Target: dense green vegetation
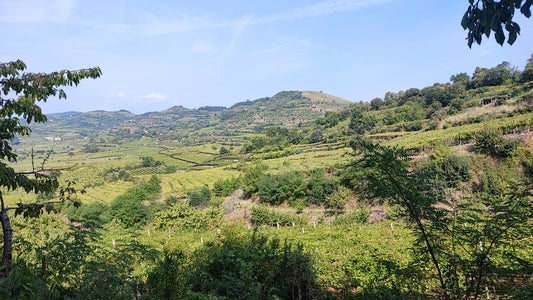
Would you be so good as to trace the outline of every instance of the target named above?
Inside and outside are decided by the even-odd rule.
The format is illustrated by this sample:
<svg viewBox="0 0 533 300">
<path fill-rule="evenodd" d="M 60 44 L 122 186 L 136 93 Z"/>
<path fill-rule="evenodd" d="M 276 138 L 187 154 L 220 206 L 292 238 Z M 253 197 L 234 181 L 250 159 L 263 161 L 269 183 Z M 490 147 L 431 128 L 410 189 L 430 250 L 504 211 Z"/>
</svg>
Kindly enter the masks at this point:
<svg viewBox="0 0 533 300">
<path fill-rule="evenodd" d="M 33 128 L 33 135 L 19 137 L 12 150 L 19 156 L 13 170 L 26 171 L 42 161 L 58 181 L 57 189 L 30 194 L 18 189 L 1 190 L 7 205 L 26 204 L 59 199 L 61 188 L 72 181 L 80 192 L 68 202 L 43 209 L 33 218 L 13 215 L 15 252 L 10 276 L 0 284 L 0 293 L 4 298 L 93 299 L 304 299 L 475 298 L 484 295 L 526 299 L 532 294 L 531 282 L 533 247 L 531 187 L 533 170 L 533 84 L 530 80 L 531 63 L 521 73 L 505 62 L 492 68 L 476 68 L 472 77 L 464 73 L 451 76 L 449 83 L 391 93 L 367 102 L 352 103 L 318 92 L 282 92 L 272 97 L 239 103 L 230 108 L 210 107 L 193 110 L 177 107 L 158 113 L 135 115 L 125 112 L 70 113 L 51 117 L 53 124 Z M 102 130 L 86 130 L 98 123 Z M 62 139 L 47 140 L 52 135 Z"/>
</svg>

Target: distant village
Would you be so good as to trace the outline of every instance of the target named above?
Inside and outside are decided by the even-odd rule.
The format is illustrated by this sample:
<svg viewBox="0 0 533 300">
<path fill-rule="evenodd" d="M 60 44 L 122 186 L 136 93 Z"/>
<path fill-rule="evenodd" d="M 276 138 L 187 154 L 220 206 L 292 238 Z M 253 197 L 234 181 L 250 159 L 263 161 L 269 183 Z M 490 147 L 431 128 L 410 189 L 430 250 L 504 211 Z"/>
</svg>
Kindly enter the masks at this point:
<svg viewBox="0 0 533 300">
<path fill-rule="evenodd" d="M 44 138 L 48 141 L 60 141 L 61 139 L 61 137 L 46 137 Z"/>
</svg>

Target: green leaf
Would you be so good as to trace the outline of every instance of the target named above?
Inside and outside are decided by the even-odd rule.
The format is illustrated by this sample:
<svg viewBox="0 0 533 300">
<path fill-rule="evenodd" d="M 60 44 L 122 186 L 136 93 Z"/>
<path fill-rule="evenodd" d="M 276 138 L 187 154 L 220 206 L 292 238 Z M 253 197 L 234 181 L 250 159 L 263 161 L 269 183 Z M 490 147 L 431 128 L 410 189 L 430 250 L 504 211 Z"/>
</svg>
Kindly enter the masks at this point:
<svg viewBox="0 0 533 300">
<path fill-rule="evenodd" d="M 528 18 L 532 17 L 531 16 L 531 12 L 530 7 L 526 7 L 524 4 L 521 9 L 521 13 L 527 17 Z"/>
<path fill-rule="evenodd" d="M 468 27 L 469 15 L 469 11 L 467 11 L 464 15 L 461 22 L 461 27 L 462 25 L 463 29 L 466 29 Z"/>
<path fill-rule="evenodd" d="M 517 32 L 513 31 L 514 32 L 510 32 L 509 35 L 508 40 L 508 44 L 511 45 L 516 41 L 517 37 Z"/>
<path fill-rule="evenodd" d="M 495 37 L 498 44 L 503 45 L 503 44 L 505 40 L 505 36 L 502 29 L 501 25 L 500 25 L 495 32 Z"/>
</svg>

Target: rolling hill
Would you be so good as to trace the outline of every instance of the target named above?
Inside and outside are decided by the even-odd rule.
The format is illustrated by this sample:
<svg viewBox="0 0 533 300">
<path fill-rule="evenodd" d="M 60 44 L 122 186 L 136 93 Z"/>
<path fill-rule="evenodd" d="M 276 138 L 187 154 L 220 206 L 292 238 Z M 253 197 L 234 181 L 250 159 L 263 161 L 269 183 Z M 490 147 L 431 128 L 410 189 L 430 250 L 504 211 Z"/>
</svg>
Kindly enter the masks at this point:
<svg viewBox="0 0 533 300">
<path fill-rule="evenodd" d="M 59 113 L 49 115 L 47 125 L 37 124 L 32 126 L 35 136 L 43 136 L 88 138 L 105 137 L 111 139 L 138 138 L 144 136 L 148 136 L 163 140 L 170 140 L 190 143 L 219 140 L 234 140 L 235 136 L 239 136 L 261 132 L 268 126 L 293 126 L 314 120 L 328 112 L 335 111 L 349 106 L 352 102 L 320 92 L 283 91 L 273 96 L 237 103 L 229 108 L 216 106 L 191 109 L 180 106 L 175 106 L 159 112 L 150 112 L 142 114 L 134 114 L 124 110 L 111 112 L 98 110 L 84 113 L 76 112 Z"/>
</svg>

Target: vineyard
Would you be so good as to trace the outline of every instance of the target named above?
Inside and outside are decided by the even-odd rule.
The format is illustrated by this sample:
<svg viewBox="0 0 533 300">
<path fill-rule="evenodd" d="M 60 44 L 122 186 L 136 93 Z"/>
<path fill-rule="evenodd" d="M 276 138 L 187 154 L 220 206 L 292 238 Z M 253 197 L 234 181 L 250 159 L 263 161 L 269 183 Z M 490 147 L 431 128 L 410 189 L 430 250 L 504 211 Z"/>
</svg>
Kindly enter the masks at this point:
<svg viewBox="0 0 533 300">
<path fill-rule="evenodd" d="M 13 216 L 17 251 L 16 264 L 24 273 L 20 280 L 38 281 L 50 287 L 49 294 L 76 295 L 82 290 L 96 299 L 170 298 L 195 299 L 254 299 L 266 294 L 273 299 L 292 299 L 296 290 L 304 299 L 393 299 L 468 298 L 483 289 L 488 298 L 508 298 L 531 289 L 531 266 L 533 243 L 531 236 L 531 184 L 533 180 L 533 103 L 530 83 L 513 82 L 503 86 L 472 86 L 450 83 L 396 93 L 367 102 L 347 104 L 342 99 L 316 92 L 283 92 L 271 97 L 238 103 L 230 109 L 214 107 L 195 110 L 177 107 L 140 116 L 124 112 L 81 114 L 53 121 L 53 135 L 22 137 L 14 146 L 19 160 L 12 167 L 21 172 L 33 170 L 58 178 L 59 187 L 51 192 L 26 193 L 22 190 L 1 191 L 8 206 L 37 204 L 36 219 Z M 40 203 L 58 202 L 61 189 L 71 183 L 78 192 L 70 200 L 50 208 Z M 117 122 L 99 131 L 93 128 L 107 124 L 97 118 Z M 69 122 L 73 127 L 60 127 L 61 122 Z M 75 264 L 63 264 L 63 257 Z M 47 132 L 38 126 L 35 132 Z"/>
</svg>

